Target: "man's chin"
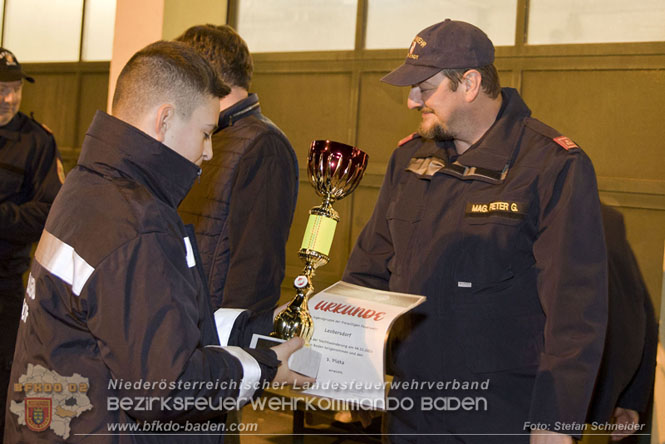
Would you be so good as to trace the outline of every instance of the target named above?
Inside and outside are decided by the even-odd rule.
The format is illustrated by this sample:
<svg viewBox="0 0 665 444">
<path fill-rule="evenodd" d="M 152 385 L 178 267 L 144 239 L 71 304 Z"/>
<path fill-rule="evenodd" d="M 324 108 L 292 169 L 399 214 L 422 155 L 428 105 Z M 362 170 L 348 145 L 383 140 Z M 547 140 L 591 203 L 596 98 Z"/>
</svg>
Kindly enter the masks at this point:
<svg viewBox="0 0 665 444">
<path fill-rule="evenodd" d="M 427 139 L 431 139 L 437 141 L 442 141 L 454 139 L 454 137 L 439 126 L 427 126 L 421 125 L 418 129 L 417 133 L 423 138 Z"/>
<path fill-rule="evenodd" d="M 0 126 L 4 126 L 10 122 L 14 116 L 15 115 L 4 115 L 0 114 Z"/>
</svg>

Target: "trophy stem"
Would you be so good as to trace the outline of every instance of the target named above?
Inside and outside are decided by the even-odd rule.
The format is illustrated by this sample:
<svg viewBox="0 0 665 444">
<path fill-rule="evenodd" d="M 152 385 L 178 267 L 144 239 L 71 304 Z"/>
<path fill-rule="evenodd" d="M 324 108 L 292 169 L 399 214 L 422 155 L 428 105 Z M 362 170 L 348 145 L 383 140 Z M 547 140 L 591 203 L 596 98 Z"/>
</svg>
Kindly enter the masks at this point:
<svg viewBox="0 0 665 444">
<path fill-rule="evenodd" d="M 328 211 L 332 210 L 332 205 L 335 201 L 334 197 L 330 194 L 326 194 L 324 197 L 324 200 L 321 206 L 321 210 Z"/>
</svg>

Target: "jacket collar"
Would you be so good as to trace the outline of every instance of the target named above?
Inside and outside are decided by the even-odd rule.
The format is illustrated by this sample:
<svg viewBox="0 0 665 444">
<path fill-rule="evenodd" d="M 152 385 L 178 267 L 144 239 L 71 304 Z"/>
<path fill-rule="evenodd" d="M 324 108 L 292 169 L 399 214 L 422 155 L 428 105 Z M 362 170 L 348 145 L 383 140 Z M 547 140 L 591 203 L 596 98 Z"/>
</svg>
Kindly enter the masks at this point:
<svg viewBox="0 0 665 444">
<path fill-rule="evenodd" d="M 465 152 L 455 160 L 468 167 L 476 167 L 494 171 L 502 171 L 509 162 L 519 142 L 523 127 L 523 120 L 532 113 L 514 88 L 503 88 L 501 92 L 502 96 L 502 105 L 495 122 L 483 136 Z M 431 156 L 440 157 L 447 161 L 451 157 L 456 156 L 453 141 L 437 142 L 426 140 L 416 152 L 413 157 L 422 158 Z"/>
<path fill-rule="evenodd" d="M 200 173 L 199 167 L 165 145 L 131 125 L 101 111 L 97 111 L 84 139 L 78 164 L 105 176 L 118 177 L 128 177 L 135 180 L 144 186 L 158 198 L 174 208 L 182 201 Z"/>
<path fill-rule="evenodd" d="M 260 107 L 258 95 L 251 93 L 244 99 L 240 101 L 220 112 L 217 131 L 219 131 L 229 126 L 231 126 L 240 119 L 247 117 L 251 115 L 260 114 Z"/>
</svg>

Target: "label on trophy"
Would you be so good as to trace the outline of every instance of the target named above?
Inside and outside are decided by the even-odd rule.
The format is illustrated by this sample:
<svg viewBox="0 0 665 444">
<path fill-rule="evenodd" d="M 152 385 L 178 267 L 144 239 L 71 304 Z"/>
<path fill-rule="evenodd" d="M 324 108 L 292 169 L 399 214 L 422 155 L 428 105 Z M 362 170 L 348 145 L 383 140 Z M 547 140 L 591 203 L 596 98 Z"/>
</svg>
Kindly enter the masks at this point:
<svg viewBox="0 0 665 444">
<path fill-rule="evenodd" d="M 322 215 L 310 214 L 302 244 L 300 249 L 306 249 L 315 251 L 328 256 L 330 251 L 337 223 L 337 221 L 331 218 Z"/>
<path fill-rule="evenodd" d="M 300 289 L 304 288 L 308 285 L 309 281 L 308 277 L 303 275 L 298 275 L 294 280 L 294 284 L 295 288 Z"/>
<path fill-rule="evenodd" d="M 305 393 L 337 399 L 353 404 L 380 410 L 385 409 L 385 348 L 390 328 L 398 317 L 422 303 L 426 298 L 422 296 L 370 289 L 340 281 L 315 295 L 309 302 L 309 308 L 316 327 L 310 343 L 311 349 L 321 353 L 322 357 L 315 384 L 306 388 Z"/>
</svg>

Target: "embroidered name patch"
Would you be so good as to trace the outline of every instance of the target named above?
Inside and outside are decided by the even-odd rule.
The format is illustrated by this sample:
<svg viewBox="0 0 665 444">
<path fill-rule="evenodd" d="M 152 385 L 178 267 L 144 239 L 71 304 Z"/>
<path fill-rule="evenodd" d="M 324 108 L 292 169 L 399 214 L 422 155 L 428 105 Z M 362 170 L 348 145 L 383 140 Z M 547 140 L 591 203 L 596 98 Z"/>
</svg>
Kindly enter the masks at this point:
<svg viewBox="0 0 665 444">
<path fill-rule="evenodd" d="M 515 218 L 524 218 L 526 206 L 523 203 L 506 201 L 493 201 L 495 202 L 483 203 L 474 203 L 468 202 L 466 205 L 465 215 L 469 217 L 484 217 L 494 215 Z"/>
</svg>

